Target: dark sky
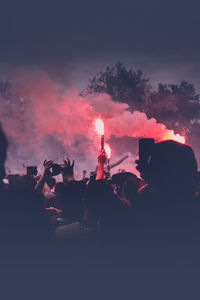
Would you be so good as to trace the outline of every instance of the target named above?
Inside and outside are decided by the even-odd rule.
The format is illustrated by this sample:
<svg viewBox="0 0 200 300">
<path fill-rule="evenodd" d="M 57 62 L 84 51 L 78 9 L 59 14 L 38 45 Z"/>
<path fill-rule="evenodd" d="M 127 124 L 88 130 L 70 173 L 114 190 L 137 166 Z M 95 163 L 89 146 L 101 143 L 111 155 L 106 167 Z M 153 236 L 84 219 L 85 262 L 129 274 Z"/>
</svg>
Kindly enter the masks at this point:
<svg viewBox="0 0 200 300">
<path fill-rule="evenodd" d="M 91 1 L 87 0 L 61 1 L 21 1 L 1 1 L 0 12 L 0 66 L 1 74 L 5 74 L 6 70 L 17 67 L 42 68 L 48 71 L 51 75 L 67 81 L 71 78 L 71 83 L 76 84 L 81 88 L 87 81 L 88 77 L 105 67 L 106 65 L 120 60 L 129 66 L 142 69 L 154 82 L 161 81 L 177 81 L 184 79 L 191 81 L 200 90 L 199 78 L 200 74 L 200 1 L 192 1 L 132 0 L 111 0 Z"/>
</svg>

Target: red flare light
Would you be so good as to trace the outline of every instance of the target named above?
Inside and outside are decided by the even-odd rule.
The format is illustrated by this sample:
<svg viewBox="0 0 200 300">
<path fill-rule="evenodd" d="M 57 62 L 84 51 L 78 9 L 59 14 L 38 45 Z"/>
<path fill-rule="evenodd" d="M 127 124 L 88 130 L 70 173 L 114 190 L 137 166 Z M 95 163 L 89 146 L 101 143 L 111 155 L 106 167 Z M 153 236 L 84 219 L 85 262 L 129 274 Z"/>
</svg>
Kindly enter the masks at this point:
<svg viewBox="0 0 200 300">
<path fill-rule="evenodd" d="M 100 118 L 96 118 L 94 122 L 95 127 L 96 131 L 99 135 L 104 135 L 104 123 L 102 119 Z"/>
<path fill-rule="evenodd" d="M 185 136 L 183 136 L 177 133 L 176 135 L 174 132 L 174 130 L 170 130 L 163 140 L 173 140 L 183 144 L 185 144 L 186 140 Z"/>
<path fill-rule="evenodd" d="M 111 146 L 110 148 L 109 144 L 106 143 L 105 146 L 105 151 L 108 157 L 109 160 L 111 156 Z"/>
<path fill-rule="evenodd" d="M 175 134 L 173 138 L 173 140 L 183 144 L 185 143 L 185 137 L 180 135 L 181 134 Z"/>
</svg>

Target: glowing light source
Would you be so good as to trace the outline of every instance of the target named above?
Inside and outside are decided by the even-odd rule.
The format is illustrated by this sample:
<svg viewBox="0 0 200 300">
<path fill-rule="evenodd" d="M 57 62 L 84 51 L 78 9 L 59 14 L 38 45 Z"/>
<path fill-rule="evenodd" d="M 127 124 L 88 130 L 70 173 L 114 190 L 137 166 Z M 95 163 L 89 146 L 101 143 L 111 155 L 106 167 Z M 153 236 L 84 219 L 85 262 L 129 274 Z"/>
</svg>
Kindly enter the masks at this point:
<svg viewBox="0 0 200 300">
<path fill-rule="evenodd" d="M 104 148 L 104 123 L 102 119 L 100 118 L 96 118 L 94 122 L 95 127 L 96 131 L 101 137 L 101 150 L 105 149 Z"/>
<path fill-rule="evenodd" d="M 105 151 L 108 157 L 109 160 L 111 156 L 111 146 L 110 148 L 109 144 L 106 143 L 105 146 Z"/>
<path fill-rule="evenodd" d="M 102 119 L 100 118 L 96 118 L 94 122 L 95 127 L 96 131 L 99 135 L 104 135 L 104 123 Z"/>
<path fill-rule="evenodd" d="M 183 144 L 185 143 L 185 137 L 180 135 L 181 134 L 175 134 L 173 138 L 172 137 L 173 140 Z"/>
<path fill-rule="evenodd" d="M 169 133 L 161 140 L 173 140 L 183 144 L 187 141 L 186 140 L 185 136 L 180 135 L 179 133 L 175 134 L 174 131 L 175 130 L 170 130 Z"/>
</svg>

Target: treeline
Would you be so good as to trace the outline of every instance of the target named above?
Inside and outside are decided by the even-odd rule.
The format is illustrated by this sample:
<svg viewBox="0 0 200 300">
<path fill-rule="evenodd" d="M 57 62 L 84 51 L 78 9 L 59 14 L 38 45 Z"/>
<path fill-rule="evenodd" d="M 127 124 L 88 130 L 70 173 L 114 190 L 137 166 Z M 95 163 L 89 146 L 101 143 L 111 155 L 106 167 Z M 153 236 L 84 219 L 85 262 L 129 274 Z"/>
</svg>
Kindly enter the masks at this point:
<svg viewBox="0 0 200 300">
<path fill-rule="evenodd" d="M 153 117 L 157 119 L 157 121 L 165 124 L 169 129 L 173 129 L 180 133 L 186 133 L 188 135 L 199 127 L 200 109 L 200 96 L 196 92 L 194 85 L 182 80 L 180 84 L 171 84 L 159 83 L 156 90 L 153 90 L 150 80 L 140 69 L 136 71 L 131 68 L 128 69 L 123 63 L 119 62 L 114 65 L 108 66 L 105 70 L 98 73 L 94 77 L 90 79 L 87 88 L 80 93 L 84 96 L 93 93 L 106 93 L 110 95 L 113 100 L 129 104 L 130 111 L 138 110 L 146 113 L 149 118 Z"/>
</svg>

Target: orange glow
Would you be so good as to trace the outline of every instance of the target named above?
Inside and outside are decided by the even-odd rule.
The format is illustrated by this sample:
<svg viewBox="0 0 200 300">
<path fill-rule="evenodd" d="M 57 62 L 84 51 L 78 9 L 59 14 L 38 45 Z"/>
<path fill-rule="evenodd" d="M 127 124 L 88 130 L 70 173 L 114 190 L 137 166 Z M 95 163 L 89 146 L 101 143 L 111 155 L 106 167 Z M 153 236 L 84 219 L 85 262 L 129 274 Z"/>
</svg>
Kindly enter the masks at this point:
<svg viewBox="0 0 200 300">
<path fill-rule="evenodd" d="M 105 146 L 105 151 L 108 157 L 109 160 L 111 156 L 111 146 L 110 148 L 109 144 L 106 143 Z"/>
<path fill-rule="evenodd" d="M 95 128 L 98 134 L 100 135 L 104 135 L 104 123 L 102 119 L 100 118 L 96 118 L 94 122 Z"/>
<path fill-rule="evenodd" d="M 185 137 L 180 135 L 181 134 L 175 134 L 173 138 L 173 140 L 183 144 L 185 143 Z"/>
<path fill-rule="evenodd" d="M 185 136 L 179 134 L 175 134 L 174 131 L 175 130 L 169 130 L 168 134 L 161 140 L 173 140 L 183 144 L 185 144 L 186 140 Z"/>
</svg>

